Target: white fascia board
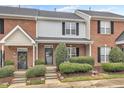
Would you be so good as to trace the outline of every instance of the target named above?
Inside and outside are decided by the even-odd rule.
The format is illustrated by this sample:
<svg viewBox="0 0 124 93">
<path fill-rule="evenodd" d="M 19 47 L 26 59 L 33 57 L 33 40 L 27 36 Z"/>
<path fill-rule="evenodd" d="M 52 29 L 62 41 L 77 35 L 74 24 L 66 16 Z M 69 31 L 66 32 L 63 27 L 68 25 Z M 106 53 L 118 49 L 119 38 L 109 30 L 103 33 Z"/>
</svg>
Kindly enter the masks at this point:
<svg viewBox="0 0 124 93">
<path fill-rule="evenodd" d="M 23 29 L 18 25 L 13 29 L 4 37 L 2 39 L 0 42 L 1 43 L 5 43 L 5 40 L 10 36 L 17 30 L 15 29 L 21 29 L 19 30 L 23 32 L 22 33 L 30 39 L 33 44 L 35 44 L 35 42 Z"/>
<path fill-rule="evenodd" d="M 124 41 L 117 41 L 116 44 L 124 44 Z"/>
<path fill-rule="evenodd" d="M 4 46 L 33 46 L 33 44 L 26 44 L 20 43 L 22 44 L 18 43 L 4 43 Z"/>
<path fill-rule="evenodd" d="M 76 40 L 71 40 L 73 41 L 69 40 L 36 40 L 37 42 L 42 43 L 66 43 L 79 44 L 93 44 L 93 41 L 88 41 Z"/>
<path fill-rule="evenodd" d="M 81 19 L 74 19 L 64 18 L 60 18 L 48 17 L 38 17 L 38 20 L 42 19 L 49 20 L 55 20 L 68 21 L 74 21 L 85 22 L 85 20 Z"/>
</svg>

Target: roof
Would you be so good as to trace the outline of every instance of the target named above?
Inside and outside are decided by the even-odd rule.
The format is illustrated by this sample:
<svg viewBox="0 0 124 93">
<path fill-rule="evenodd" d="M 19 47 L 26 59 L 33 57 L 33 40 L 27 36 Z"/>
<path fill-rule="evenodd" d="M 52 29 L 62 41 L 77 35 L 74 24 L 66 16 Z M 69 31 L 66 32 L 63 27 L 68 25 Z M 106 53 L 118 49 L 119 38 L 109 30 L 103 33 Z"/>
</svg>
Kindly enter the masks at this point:
<svg viewBox="0 0 124 93">
<path fill-rule="evenodd" d="M 74 13 L 63 12 L 49 11 L 34 9 L 26 8 L 12 7 L 4 6 L 0 6 L 0 14 L 10 14 L 19 15 L 23 16 L 21 15 L 28 16 L 37 16 L 37 15 L 41 17 L 50 17 L 59 18 L 74 19 L 82 19 L 82 18 L 78 16 Z"/>
<path fill-rule="evenodd" d="M 118 35 L 118 39 L 117 37 L 116 42 L 120 41 L 124 41 L 124 33 L 123 31 L 120 35 L 119 37 Z"/>
<path fill-rule="evenodd" d="M 79 11 L 88 15 L 91 16 L 95 17 L 95 16 L 108 17 L 113 17 L 124 18 L 124 16 L 114 13 L 110 12 L 103 11 L 99 11 L 85 10 L 76 10 Z"/>
</svg>

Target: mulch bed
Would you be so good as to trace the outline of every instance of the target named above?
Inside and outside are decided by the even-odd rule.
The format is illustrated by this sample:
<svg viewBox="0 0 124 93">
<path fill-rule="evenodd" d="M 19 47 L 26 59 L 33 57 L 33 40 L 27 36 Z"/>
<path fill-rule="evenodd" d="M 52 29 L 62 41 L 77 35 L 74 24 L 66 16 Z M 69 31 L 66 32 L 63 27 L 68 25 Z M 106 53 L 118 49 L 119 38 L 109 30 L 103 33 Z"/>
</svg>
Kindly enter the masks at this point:
<svg viewBox="0 0 124 93">
<path fill-rule="evenodd" d="M 12 83 L 12 79 L 15 77 L 7 77 L 3 78 L 0 78 L 0 84 L 5 83 L 11 84 Z"/>
<path fill-rule="evenodd" d="M 32 78 L 27 78 L 27 80 L 40 80 L 42 78 L 40 77 L 36 77 Z"/>
<path fill-rule="evenodd" d="M 89 73 L 76 73 L 66 74 L 62 74 L 62 76 L 66 78 L 67 77 L 72 77 L 76 76 L 74 77 L 79 76 L 87 76 L 91 75 L 91 72 L 87 72 Z"/>
</svg>

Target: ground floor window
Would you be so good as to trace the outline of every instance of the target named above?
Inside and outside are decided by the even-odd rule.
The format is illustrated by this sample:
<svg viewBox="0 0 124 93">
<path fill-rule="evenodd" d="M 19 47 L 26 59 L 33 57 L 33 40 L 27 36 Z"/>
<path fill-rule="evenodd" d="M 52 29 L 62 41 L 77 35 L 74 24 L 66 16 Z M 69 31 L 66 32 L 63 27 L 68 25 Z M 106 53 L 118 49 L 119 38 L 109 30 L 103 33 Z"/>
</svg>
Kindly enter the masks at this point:
<svg viewBox="0 0 124 93">
<path fill-rule="evenodd" d="M 70 59 L 72 57 L 79 56 L 79 48 L 73 47 L 67 47 L 67 51 L 68 55 L 67 54 L 67 59 Z"/>
<path fill-rule="evenodd" d="M 100 48 L 100 59 L 101 63 L 104 63 L 109 61 L 109 53 L 111 49 L 111 47 L 103 46 L 101 47 Z"/>
</svg>

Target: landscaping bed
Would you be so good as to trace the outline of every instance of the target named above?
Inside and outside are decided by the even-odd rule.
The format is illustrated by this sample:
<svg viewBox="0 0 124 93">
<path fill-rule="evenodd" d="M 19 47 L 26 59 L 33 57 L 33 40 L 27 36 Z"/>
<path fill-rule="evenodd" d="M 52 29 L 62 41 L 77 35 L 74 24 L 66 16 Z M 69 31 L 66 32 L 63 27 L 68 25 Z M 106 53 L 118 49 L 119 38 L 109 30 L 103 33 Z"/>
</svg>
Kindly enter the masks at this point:
<svg viewBox="0 0 124 93">
<path fill-rule="evenodd" d="M 63 79 L 60 80 L 63 82 L 71 82 L 82 81 L 95 80 L 109 79 L 120 78 L 124 78 L 124 74 L 120 74 L 116 73 L 117 74 L 113 73 L 100 73 L 100 74 L 93 76 L 89 75 L 85 76 L 81 75 L 83 76 L 77 76 L 79 77 L 75 76 L 71 77 L 67 77 Z"/>
<path fill-rule="evenodd" d="M 28 78 L 26 82 L 26 85 L 31 85 L 44 84 L 45 82 L 45 77 L 37 77 L 33 78 Z"/>
<path fill-rule="evenodd" d="M 11 84 L 12 80 L 14 77 L 13 76 L 9 76 L 11 77 L 0 78 L 0 84 L 5 83 Z"/>
<path fill-rule="evenodd" d="M 27 81 L 26 79 L 26 84 L 29 85 L 43 84 L 45 83 L 45 72 L 46 70 L 45 65 L 37 65 L 27 70 L 26 75 Z"/>
</svg>

